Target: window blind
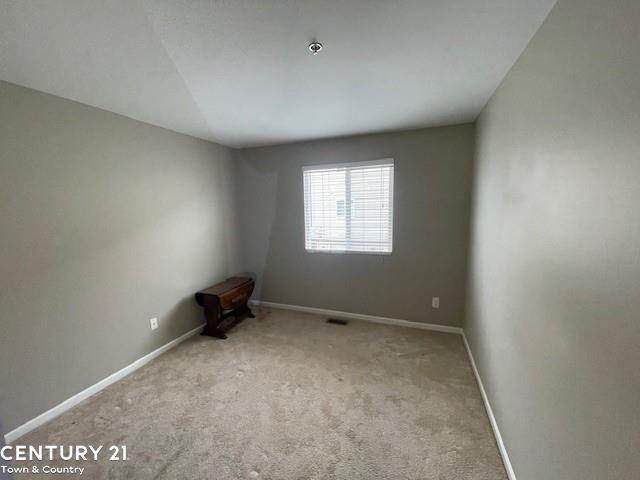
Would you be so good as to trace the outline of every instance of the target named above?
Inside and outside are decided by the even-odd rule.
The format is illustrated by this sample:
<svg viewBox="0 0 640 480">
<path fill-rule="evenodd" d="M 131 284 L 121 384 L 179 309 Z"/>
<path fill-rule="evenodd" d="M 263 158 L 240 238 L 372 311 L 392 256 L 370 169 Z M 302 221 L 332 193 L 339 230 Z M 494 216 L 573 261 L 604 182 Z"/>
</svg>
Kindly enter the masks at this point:
<svg viewBox="0 0 640 480">
<path fill-rule="evenodd" d="M 306 251 L 347 252 L 390 254 L 392 250 L 393 224 L 393 184 L 394 162 L 392 158 L 377 161 L 303 167 L 304 194 L 305 238 Z"/>
</svg>

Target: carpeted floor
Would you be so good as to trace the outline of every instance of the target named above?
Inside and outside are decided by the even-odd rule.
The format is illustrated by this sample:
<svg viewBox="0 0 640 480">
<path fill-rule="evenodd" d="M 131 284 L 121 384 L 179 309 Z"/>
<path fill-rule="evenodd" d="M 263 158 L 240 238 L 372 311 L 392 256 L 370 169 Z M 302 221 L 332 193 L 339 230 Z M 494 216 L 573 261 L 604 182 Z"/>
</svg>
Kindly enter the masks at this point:
<svg viewBox="0 0 640 480">
<path fill-rule="evenodd" d="M 276 310 L 263 309 L 233 330 L 226 341 L 196 336 L 41 428 L 18 440 L 18 444 L 47 445 L 127 445 L 129 460 L 111 463 L 105 455 L 100 462 L 43 462 L 39 465 L 86 467 L 83 477 L 58 475 L 54 478 L 125 479 L 348 479 L 498 480 L 506 477 L 461 338 L 456 335 L 353 321 L 346 326 L 328 324 L 319 316 Z M 41 474 L 16 478 L 44 478 Z"/>
</svg>

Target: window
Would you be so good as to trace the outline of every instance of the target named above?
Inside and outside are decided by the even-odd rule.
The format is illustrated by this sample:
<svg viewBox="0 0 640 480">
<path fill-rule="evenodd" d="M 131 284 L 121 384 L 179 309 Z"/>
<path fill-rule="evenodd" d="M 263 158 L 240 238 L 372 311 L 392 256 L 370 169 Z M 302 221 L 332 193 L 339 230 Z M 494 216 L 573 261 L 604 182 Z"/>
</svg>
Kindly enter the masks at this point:
<svg viewBox="0 0 640 480">
<path fill-rule="evenodd" d="M 350 252 L 378 254 L 390 254 L 392 250 L 393 212 L 393 184 L 394 162 L 392 158 L 377 161 L 303 167 L 305 231 L 305 246 L 307 251 L 333 252 L 337 253 Z"/>
</svg>

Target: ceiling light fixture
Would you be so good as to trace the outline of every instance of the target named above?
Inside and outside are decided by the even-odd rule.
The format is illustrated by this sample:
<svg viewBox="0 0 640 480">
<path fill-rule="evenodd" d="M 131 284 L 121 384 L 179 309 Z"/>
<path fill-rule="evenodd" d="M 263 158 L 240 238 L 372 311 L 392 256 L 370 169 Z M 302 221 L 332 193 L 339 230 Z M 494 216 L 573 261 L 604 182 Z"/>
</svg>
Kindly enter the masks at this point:
<svg viewBox="0 0 640 480">
<path fill-rule="evenodd" d="M 323 45 L 318 42 L 314 41 L 308 45 L 308 48 L 310 52 L 314 55 L 316 55 L 323 49 Z"/>
</svg>

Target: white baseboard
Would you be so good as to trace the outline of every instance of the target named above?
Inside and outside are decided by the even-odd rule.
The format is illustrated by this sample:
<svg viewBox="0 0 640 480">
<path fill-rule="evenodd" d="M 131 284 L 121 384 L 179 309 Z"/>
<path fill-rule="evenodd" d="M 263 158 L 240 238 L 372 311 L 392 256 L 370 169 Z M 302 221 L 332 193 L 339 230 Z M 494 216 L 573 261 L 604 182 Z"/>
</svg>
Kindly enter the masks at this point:
<svg viewBox="0 0 640 480">
<path fill-rule="evenodd" d="M 280 309 L 297 311 L 326 316 L 334 318 L 359 320 L 391 325 L 408 327 L 463 335 L 462 328 L 443 325 L 424 323 L 383 317 L 361 314 L 310 307 L 292 305 L 256 300 L 251 300 L 250 304 L 254 305 Z"/>
<path fill-rule="evenodd" d="M 4 436 L 7 444 L 11 443 L 20 437 L 67 411 L 79 403 L 133 372 L 190 337 L 202 330 L 204 324 L 191 330 L 144 356 L 127 366 L 71 397 L 59 404 L 11 431 Z"/>
<path fill-rule="evenodd" d="M 517 480 L 498 426 L 485 390 L 478 370 L 469 344 L 466 337 L 463 332 L 463 339 L 470 361 L 482 398 L 496 441 L 498 448 L 504 464 L 507 475 L 510 480 Z"/>
</svg>

